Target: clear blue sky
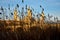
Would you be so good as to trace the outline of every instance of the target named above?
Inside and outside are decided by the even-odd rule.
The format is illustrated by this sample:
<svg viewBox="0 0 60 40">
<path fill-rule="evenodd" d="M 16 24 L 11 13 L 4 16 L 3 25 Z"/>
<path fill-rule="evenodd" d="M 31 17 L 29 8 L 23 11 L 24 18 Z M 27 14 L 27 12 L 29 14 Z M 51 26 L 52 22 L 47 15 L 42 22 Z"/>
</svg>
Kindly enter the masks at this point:
<svg viewBox="0 0 60 40">
<path fill-rule="evenodd" d="M 39 7 L 41 4 L 44 9 L 45 16 L 46 14 L 47 16 L 49 12 L 49 14 L 54 16 L 56 17 L 57 16 L 60 20 L 60 0 L 24 0 L 24 4 L 22 4 L 21 0 L 0 0 L 0 6 L 2 6 L 6 8 L 8 8 L 8 4 L 10 4 L 11 9 L 15 9 L 13 8 L 17 5 L 15 4 L 19 4 L 21 10 L 21 7 L 26 5 L 27 3 L 27 5 L 32 7 L 36 10 L 34 11 L 41 12 L 41 8 Z"/>
</svg>

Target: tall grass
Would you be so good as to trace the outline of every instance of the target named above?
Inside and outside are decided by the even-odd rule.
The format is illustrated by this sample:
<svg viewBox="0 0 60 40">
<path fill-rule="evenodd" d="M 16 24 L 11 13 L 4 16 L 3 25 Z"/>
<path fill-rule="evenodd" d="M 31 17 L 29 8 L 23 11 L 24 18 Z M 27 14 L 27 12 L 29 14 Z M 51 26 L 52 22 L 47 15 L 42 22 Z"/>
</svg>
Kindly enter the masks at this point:
<svg viewBox="0 0 60 40">
<path fill-rule="evenodd" d="M 3 29 L 5 30 L 1 29 L 0 30 L 0 40 L 60 40 L 59 36 L 60 38 L 60 32 L 58 28 L 55 27 L 51 28 L 53 27 L 48 27 L 48 28 L 44 30 L 39 27 L 31 27 L 27 30 L 29 31 L 24 31 L 22 27 L 20 27 L 15 30 L 17 31 L 12 31 L 12 29 Z M 2 32 L 2 30 L 3 30 L 3 31 Z"/>
</svg>

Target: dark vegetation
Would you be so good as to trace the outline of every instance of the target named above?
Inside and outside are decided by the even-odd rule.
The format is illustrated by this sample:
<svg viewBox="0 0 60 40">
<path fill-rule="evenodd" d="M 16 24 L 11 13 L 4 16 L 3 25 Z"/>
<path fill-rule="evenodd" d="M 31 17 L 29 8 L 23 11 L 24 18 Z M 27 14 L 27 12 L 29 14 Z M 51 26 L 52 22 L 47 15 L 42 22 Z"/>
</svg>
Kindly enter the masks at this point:
<svg viewBox="0 0 60 40">
<path fill-rule="evenodd" d="M 44 30 L 39 27 L 31 27 L 27 30 L 29 31 L 24 31 L 22 27 L 17 28 L 15 31 L 11 31 L 13 30 L 9 28 L 7 29 L 6 30 L 3 26 L 2 28 L 3 25 L 1 25 L 0 28 L 0 40 L 60 40 L 60 29 L 56 28 L 58 27 L 52 27 L 54 28 L 50 27 Z"/>
</svg>

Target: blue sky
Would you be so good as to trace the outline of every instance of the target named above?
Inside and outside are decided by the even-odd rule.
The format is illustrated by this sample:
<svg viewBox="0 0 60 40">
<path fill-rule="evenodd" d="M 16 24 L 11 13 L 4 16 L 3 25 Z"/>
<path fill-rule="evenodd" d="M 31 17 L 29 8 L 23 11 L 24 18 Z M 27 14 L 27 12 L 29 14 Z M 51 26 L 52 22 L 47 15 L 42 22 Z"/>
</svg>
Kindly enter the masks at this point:
<svg viewBox="0 0 60 40">
<path fill-rule="evenodd" d="M 60 0 L 24 0 L 24 4 L 20 1 L 22 0 L 0 0 L 0 6 L 2 6 L 6 8 L 8 8 L 8 4 L 10 4 L 11 9 L 15 9 L 13 8 L 17 5 L 15 4 L 19 4 L 20 8 L 19 8 L 20 10 L 23 5 L 25 8 L 26 3 L 29 7 L 30 6 L 34 8 L 36 12 L 40 12 L 41 14 L 41 8 L 39 7 L 41 4 L 44 9 L 45 16 L 46 14 L 47 16 L 49 12 L 49 14 L 54 16 L 56 17 L 57 16 L 60 20 Z"/>
</svg>

